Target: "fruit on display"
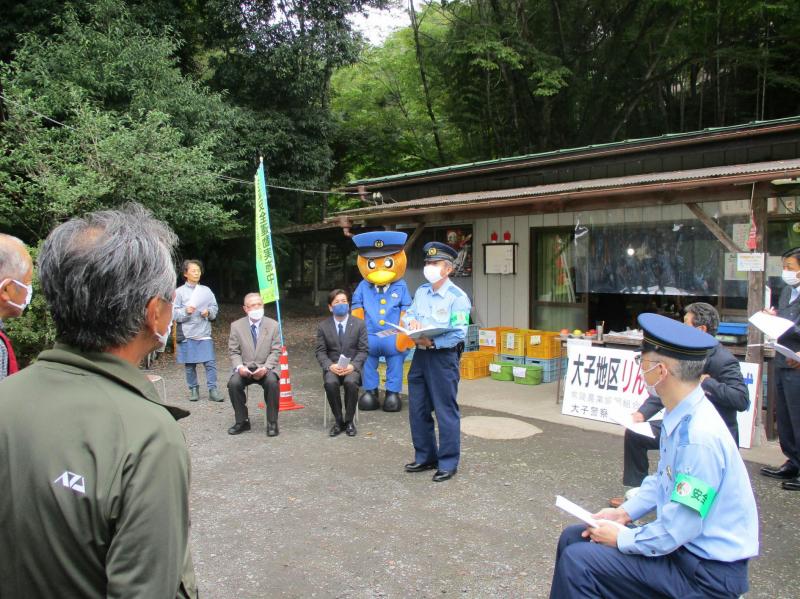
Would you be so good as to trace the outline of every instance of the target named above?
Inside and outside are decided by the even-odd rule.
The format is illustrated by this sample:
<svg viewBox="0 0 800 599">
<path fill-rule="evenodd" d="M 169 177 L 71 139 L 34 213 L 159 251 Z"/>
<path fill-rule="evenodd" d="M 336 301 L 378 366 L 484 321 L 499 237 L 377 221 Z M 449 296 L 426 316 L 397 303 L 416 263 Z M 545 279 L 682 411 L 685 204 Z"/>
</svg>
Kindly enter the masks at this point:
<svg viewBox="0 0 800 599">
<path fill-rule="evenodd" d="M 572 334 L 575 336 L 579 336 L 582 335 L 582 331 L 579 329 L 575 329 Z"/>
<path fill-rule="evenodd" d="M 569 335 L 569 330 L 566 328 L 562 328 L 560 332 L 561 335 L 565 336 Z"/>
</svg>

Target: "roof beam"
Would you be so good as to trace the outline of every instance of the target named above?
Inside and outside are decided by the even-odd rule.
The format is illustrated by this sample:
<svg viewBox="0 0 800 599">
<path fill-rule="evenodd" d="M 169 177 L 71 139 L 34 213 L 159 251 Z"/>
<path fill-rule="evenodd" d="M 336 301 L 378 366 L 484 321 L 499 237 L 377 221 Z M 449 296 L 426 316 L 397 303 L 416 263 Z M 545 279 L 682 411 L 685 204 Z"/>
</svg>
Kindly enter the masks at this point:
<svg viewBox="0 0 800 599">
<path fill-rule="evenodd" d="M 745 251 L 738 246 L 714 220 L 697 204 L 692 202 L 685 202 L 687 207 L 725 247 L 730 253 L 741 253 Z"/>
</svg>

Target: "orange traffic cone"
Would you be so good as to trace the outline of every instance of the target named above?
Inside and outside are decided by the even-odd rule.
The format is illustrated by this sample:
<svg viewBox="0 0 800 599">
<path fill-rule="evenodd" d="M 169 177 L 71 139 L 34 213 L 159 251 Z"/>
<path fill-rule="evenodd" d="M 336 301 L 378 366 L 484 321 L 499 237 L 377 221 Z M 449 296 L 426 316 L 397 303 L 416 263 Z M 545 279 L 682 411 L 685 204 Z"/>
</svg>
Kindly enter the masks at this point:
<svg viewBox="0 0 800 599">
<path fill-rule="evenodd" d="M 283 346 L 280 361 L 280 394 L 279 409 L 280 411 L 301 409 L 305 406 L 293 402 L 292 391 L 288 360 L 288 354 L 285 346 Z"/>
</svg>

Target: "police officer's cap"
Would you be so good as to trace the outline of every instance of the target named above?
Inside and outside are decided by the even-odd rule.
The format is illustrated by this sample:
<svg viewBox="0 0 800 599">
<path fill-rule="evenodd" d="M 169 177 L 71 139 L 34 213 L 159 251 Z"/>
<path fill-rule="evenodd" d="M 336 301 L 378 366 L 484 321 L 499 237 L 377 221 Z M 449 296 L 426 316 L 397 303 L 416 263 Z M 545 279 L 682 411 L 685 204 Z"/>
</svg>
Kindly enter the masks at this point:
<svg viewBox="0 0 800 599">
<path fill-rule="evenodd" d="M 643 331 L 643 352 L 653 352 L 680 360 L 693 361 L 705 359 L 709 351 L 719 343 L 714 337 L 700 330 L 664 316 L 652 313 L 643 313 L 638 316 L 638 321 Z"/>
<path fill-rule="evenodd" d="M 423 247 L 424 259 L 426 261 L 433 261 L 444 260 L 454 262 L 458 254 L 457 251 L 448 245 L 443 243 L 434 241 L 428 243 Z"/>
<path fill-rule="evenodd" d="M 366 258 L 374 258 L 392 255 L 403 250 L 407 237 L 407 233 L 396 231 L 375 231 L 355 235 L 352 239 L 356 246 L 359 255 Z"/>
</svg>

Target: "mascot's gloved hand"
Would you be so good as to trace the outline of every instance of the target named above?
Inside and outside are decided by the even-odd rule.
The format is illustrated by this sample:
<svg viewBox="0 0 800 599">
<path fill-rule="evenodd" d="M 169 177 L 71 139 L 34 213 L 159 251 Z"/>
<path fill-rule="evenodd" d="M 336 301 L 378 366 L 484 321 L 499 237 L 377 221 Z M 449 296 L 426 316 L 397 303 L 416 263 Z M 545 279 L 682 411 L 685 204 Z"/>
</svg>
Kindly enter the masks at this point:
<svg viewBox="0 0 800 599">
<path fill-rule="evenodd" d="M 364 320 L 365 315 L 364 313 L 364 309 L 365 308 L 361 307 L 359 308 L 355 308 L 351 310 L 351 315 L 362 320 Z"/>
<path fill-rule="evenodd" d="M 396 342 L 395 344 L 398 351 L 403 352 L 416 346 L 414 340 L 410 337 L 402 333 L 398 333 L 396 337 Z"/>
</svg>

